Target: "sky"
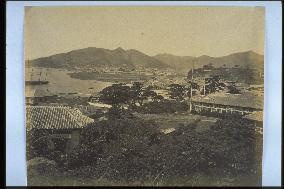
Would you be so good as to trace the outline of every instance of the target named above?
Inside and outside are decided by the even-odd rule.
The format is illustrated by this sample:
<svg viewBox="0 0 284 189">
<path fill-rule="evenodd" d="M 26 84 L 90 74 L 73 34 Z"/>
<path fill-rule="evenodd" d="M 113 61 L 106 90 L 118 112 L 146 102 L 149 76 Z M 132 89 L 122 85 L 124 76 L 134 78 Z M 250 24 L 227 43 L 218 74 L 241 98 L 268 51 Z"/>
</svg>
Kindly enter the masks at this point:
<svg viewBox="0 0 284 189">
<path fill-rule="evenodd" d="M 264 8 L 258 7 L 195 7 L 173 6 L 163 7 L 159 6 L 137 7 L 124 7 L 120 6 L 112 7 L 103 6 L 99 7 L 25 7 L 25 55 L 26 59 L 32 59 L 89 47 L 112 49 L 120 47 L 124 49 L 135 49 L 151 56 L 162 53 L 167 53 L 182 56 L 197 56 L 206 55 L 215 57 L 228 55 L 233 53 L 247 51 L 251 50 L 262 55 L 264 51 L 264 23 L 265 13 Z"/>
</svg>

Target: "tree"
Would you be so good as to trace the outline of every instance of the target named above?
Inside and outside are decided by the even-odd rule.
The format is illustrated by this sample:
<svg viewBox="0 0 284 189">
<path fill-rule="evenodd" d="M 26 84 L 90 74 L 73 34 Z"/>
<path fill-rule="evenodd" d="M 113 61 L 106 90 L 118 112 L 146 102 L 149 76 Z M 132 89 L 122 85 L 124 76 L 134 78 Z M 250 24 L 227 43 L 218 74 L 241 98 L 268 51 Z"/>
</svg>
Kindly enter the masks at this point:
<svg viewBox="0 0 284 189">
<path fill-rule="evenodd" d="M 118 104 L 126 104 L 131 100 L 130 87 L 122 84 L 112 84 L 114 85 L 105 88 L 101 91 L 100 92 L 101 96 L 100 96 L 99 100 L 104 103 L 113 105 Z"/>
<path fill-rule="evenodd" d="M 28 159 L 30 159 L 36 157 L 49 157 L 50 154 L 54 147 L 50 136 L 51 136 L 49 132 L 45 130 L 37 130 L 33 129 L 27 133 L 27 149 L 28 155 L 27 153 Z"/>
<path fill-rule="evenodd" d="M 146 122 L 140 119 L 134 118 L 129 119 L 125 118 L 121 119 L 113 120 L 111 119 L 90 124 L 83 128 L 81 135 L 82 140 L 81 140 L 79 148 L 70 156 L 69 162 L 74 165 L 80 166 L 85 165 L 95 166 L 94 175 L 98 175 L 110 179 L 121 179 L 125 180 L 134 179 L 143 179 L 143 176 L 147 174 L 147 168 L 152 168 L 150 162 L 146 162 L 148 156 L 144 154 L 147 150 L 150 144 L 157 143 L 160 132 L 154 122 Z"/>
<path fill-rule="evenodd" d="M 149 98 L 156 99 L 154 98 L 158 95 L 151 89 L 154 87 L 148 86 L 147 88 L 143 88 L 143 84 L 139 82 L 134 82 L 132 87 L 130 88 L 131 92 L 131 101 L 134 106 L 136 104 L 134 103 L 139 103 L 141 107 L 143 105 L 143 101 Z"/>
<path fill-rule="evenodd" d="M 228 87 L 227 85 L 228 91 L 229 89 L 228 93 L 233 94 L 240 94 L 240 90 L 238 89 L 233 85 L 229 85 Z"/>
<path fill-rule="evenodd" d="M 140 82 L 134 82 L 132 87 L 130 87 L 130 94 L 131 102 L 134 106 L 135 104 L 136 103 L 140 103 L 138 104 L 142 105 L 144 97 L 143 94 L 144 90 L 143 88 L 143 84 Z"/>
<path fill-rule="evenodd" d="M 200 86 L 195 82 L 190 80 L 187 82 L 191 85 L 185 89 L 188 91 L 186 92 L 188 97 L 191 97 L 191 90 L 193 90 L 192 93 L 193 91 L 192 95 L 196 94 L 195 93 L 195 91 L 200 90 Z"/>
<path fill-rule="evenodd" d="M 155 102 L 156 101 L 159 102 L 165 99 L 164 98 L 162 95 L 158 95 L 153 98 Z"/>
<path fill-rule="evenodd" d="M 205 65 L 204 64 L 203 69 L 213 69 L 214 68 L 212 63 L 207 64 L 209 65 Z"/>
<path fill-rule="evenodd" d="M 177 100 L 183 100 L 186 94 L 187 94 L 185 88 L 185 86 L 178 84 L 171 84 L 170 87 L 170 91 L 169 93 L 171 98 Z"/>
<path fill-rule="evenodd" d="M 257 169 L 257 164 L 261 164 L 261 161 L 257 162 L 257 158 L 261 156 L 261 150 L 256 149 L 256 145 L 262 143 L 260 134 L 256 133 L 252 124 L 238 116 L 232 116 L 225 119 L 217 121 L 210 129 L 215 132 L 210 132 L 210 136 L 208 136 L 208 145 L 212 146 L 209 155 L 208 153 L 210 159 L 215 161 L 217 166 L 222 166 L 224 171 L 227 170 L 231 174 L 237 174 L 243 172 L 247 173 Z"/>
<path fill-rule="evenodd" d="M 225 86 L 225 84 L 221 82 L 220 81 L 220 77 L 218 76 L 211 76 L 213 77 L 205 78 L 205 94 L 208 94 L 213 93 L 217 91 L 223 90 Z M 204 93 L 204 87 L 201 92 L 203 95 Z"/>
<path fill-rule="evenodd" d="M 148 87 L 143 91 L 143 95 L 146 100 L 148 98 L 157 99 L 157 95 L 158 97 L 157 93 L 150 89 L 152 88 Z"/>
</svg>

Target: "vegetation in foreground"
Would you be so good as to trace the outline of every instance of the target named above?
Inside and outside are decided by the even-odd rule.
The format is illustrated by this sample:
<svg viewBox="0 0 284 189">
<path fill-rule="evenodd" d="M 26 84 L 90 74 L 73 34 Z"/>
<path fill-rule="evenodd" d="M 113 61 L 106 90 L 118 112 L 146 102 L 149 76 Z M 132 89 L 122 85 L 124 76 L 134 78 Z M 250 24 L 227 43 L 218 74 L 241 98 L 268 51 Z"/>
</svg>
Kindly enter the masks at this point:
<svg viewBox="0 0 284 189">
<path fill-rule="evenodd" d="M 80 146 L 76 149 L 64 159 L 57 158 L 61 155 L 54 152 L 42 152 L 42 149 L 48 149 L 48 140 L 43 140 L 35 144 L 34 141 L 45 133 L 37 133 L 29 134 L 28 145 L 29 158 L 28 169 L 28 185 L 126 185 L 179 186 L 222 185 L 261 185 L 261 169 L 262 137 L 254 131 L 253 127 L 240 118 L 233 117 L 217 121 L 210 129 L 204 132 L 196 132 L 194 123 L 186 126 L 179 126 L 174 132 L 167 134 L 161 133 L 155 123 L 137 118 L 125 110 L 113 108 L 110 112 L 107 120 L 97 121 L 83 129 Z M 44 158 L 41 163 L 31 163 L 40 157 Z"/>
</svg>

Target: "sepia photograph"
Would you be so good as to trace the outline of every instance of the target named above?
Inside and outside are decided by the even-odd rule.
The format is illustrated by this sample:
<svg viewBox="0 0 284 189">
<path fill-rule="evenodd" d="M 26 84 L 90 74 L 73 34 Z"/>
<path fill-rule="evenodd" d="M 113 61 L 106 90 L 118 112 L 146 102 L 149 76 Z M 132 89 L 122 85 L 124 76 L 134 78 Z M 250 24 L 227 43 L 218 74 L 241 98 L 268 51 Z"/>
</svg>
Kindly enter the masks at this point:
<svg viewBox="0 0 284 189">
<path fill-rule="evenodd" d="M 26 6 L 24 24 L 25 109 L 27 180 L 27 186 L 262 186 L 264 77 L 265 7 L 184 6 Z"/>
</svg>

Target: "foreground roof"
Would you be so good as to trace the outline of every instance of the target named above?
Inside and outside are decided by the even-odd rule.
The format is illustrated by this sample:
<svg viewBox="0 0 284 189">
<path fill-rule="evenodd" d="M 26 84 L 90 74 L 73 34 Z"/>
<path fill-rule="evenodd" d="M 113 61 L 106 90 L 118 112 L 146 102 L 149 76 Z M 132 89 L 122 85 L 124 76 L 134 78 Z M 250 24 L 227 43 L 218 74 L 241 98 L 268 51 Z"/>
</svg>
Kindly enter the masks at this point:
<svg viewBox="0 0 284 189">
<path fill-rule="evenodd" d="M 77 129 L 85 127 L 88 124 L 94 122 L 94 120 L 84 115 L 79 111 L 66 106 L 67 107 L 59 106 L 26 106 L 26 126 L 28 130 L 35 129 Z"/>
</svg>

